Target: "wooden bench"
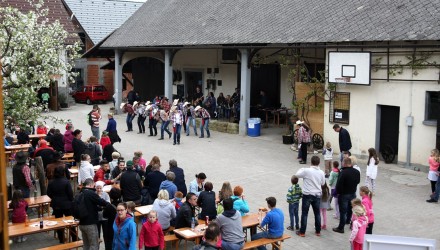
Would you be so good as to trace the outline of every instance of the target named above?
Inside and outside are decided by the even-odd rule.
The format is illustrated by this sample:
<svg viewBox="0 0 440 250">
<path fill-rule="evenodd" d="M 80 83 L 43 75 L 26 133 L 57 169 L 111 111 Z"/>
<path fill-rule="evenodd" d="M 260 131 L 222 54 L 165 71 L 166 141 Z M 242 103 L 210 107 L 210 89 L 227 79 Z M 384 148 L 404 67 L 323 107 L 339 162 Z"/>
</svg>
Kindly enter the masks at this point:
<svg viewBox="0 0 440 250">
<path fill-rule="evenodd" d="M 68 243 L 62 244 L 57 245 L 44 248 L 38 249 L 39 250 L 65 250 L 74 249 L 78 249 L 78 248 L 83 246 L 83 242 L 82 240 L 80 241 L 76 241 Z"/>
<path fill-rule="evenodd" d="M 177 235 L 173 234 L 169 234 L 164 236 L 165 245 L 164 249 L 167 249 L 166 244 L 167 246 L 167 242 L 170 242 L 172 248 L 175 243 L 175 249 L 177 250 L 178 248 L 178 242 L 180 239 L 175 236 Z"/>
<path fill-rule="evenodd" d="M 257 240 L 246 242 L 244 246 L 243 250 L 256 248 L 260 246 L 263 246 L 271 244 L 273 249 L 275 247 L 279 249 L 283 249 L 281 247 L 282 242 L 286 239 L 292 238 L 290 237 L 292 236 L 285 234 L 283 234 L 283 236 L 279 238 L 270 239 L 268 238 L 262 238 Z"/>
</svg>

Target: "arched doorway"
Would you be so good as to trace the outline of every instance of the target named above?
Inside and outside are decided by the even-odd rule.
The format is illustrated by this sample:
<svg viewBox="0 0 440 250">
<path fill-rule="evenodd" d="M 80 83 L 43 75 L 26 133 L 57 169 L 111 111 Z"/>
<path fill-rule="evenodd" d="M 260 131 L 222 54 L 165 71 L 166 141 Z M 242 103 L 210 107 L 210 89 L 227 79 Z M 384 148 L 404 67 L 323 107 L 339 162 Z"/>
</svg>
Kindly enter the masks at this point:
<svg viewBox="0 0 440 250">
<path fill-rule="evenodd" d="M 131 74 L 131 80 L 133 84 L 134 90 L 139 93 L 141 100 L 152 100 L 156 96 L 164 95 L 164 63 L 157 59 L 149 57 L 140 57 L 131 60 L 124 64 L 123 69 L 124 74 Z M 131 84 L 127 82 L 126 85 Z"/>
</svg>

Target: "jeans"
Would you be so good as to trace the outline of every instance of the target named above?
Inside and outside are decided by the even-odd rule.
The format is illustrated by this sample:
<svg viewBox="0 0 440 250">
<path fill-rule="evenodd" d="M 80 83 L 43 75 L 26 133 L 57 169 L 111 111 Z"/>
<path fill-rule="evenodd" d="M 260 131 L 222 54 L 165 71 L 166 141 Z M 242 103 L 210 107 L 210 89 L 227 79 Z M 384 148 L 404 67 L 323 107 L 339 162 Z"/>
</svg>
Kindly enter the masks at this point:
<svg viewBox="0 0 440 250">
<path fill-rule="evenodd" d="M 340 221 L 337 229 L 344 230 L 345 224 L 349 224 L 352 216 L 351 204 L 351 200 L 352 200 L 357 197 L 354 193 L 352 194 L 339 194 L 338 199 L 339 208 L 340 216 Z"/>
<path fill-rule="evenodd" d="M 310 143 L 308 142 L 303 142 L 302 141 L 300 150 L 301 152 L 301 158 L 303 162 L 307 162 L 307 150 Z"/>
<path fill-rule="evenodd" d="M 151 119 L 149 119 L 149 126 L 150 136 L 154 136 L 152 135 L 156 136 L 157 134 L 157 129 L 156 124 L 157 126 L 157 120 L 153 118 Z M 154 130 L 154 135 L 153 133 Z"/>
<path fill-rule="evenodd" d="M 189 116 L 187 120 L 186 127 L 186 135 L 188 136 L 190 133 L 189 128 L 192 123 L 192 127 L 193 125 L 195 135 L 197 136 L 197 131 L 195 118 L 194 118 L 191 116 Z"/>
<path fill-rule="evenodd" d="M 145 123 L 146 117 L 142 116 L 144 115 L 139 115 L 137 121 L 138 126 L 139 130 L 139 133 L 145 133 Z"/>
<path fill-rule="evenodd" d="M 127 113 L 126 122 L 128 131 L 132 131 L 133 130 L 132 126 L 132 122 L 135 116 L 136 115 Z"/>
<path fill-rule="evenodd" d="M 176 144 L 176 142 L 180 144 L 180 137 L 181 129 L 182 125 L 180 124 L 176 124 L 174 128 L 175 129 L 173 138 L 174 140 L 174 144 Z M 176 140 L 177 138 L 177 142 Z"/>
<path fill-rule="evenodd" d="M 289 203 L 289 209 L 290 225 L 293 230 L 296 227 L 294 226 L 299 227 L 299 213 L 298 215 L 299 207 L 299 202 L 294 202 L 296 203 Z"/>
<path fill-rule="evenodd" d="M 19 188 L 22 192 L 23 198 L 30 198 L 30 188 L 28 187 L 19 187 L 18 190 Z"/>
<path fill-rule="evenodd" d="M 434 194 L 431 195 L 431 199 L 436 200 L 434 201 L 438 201 L 439 200 L 440 192 L 440 178 L 438 178 L 438 179 L 435 186 L 435 190 Z"/>
<path fill-rule="evenodd" d="M 302 200 L 302 209 L 301 222 L 300 233 L 305 233 L 307 225 L 307 219 L 310 205 L 312 208 L 315 218 L 315 232 L 320 232 L 321 230 L 321 225 L 320 208 L 321 196 L 309 195 L 304 194 Z"/>
<path fill-rule="evenodd" d="M 91 126 L 92 135 L 97 138 L 98 142 L 100 139 L 100 131 L 99 127 Z"/>
<path fill-rule="evenodd" d="M 161 127 L 161 137 L 163 140 L 164 136 L 164 131 L 166 131 L 169 136 L 171 136 L 171 132 L 169 131 L 168 126 L 170 122 L 169 120 L 167 121 L 163 121 Z"/>
<path fill-rule="evenodd" d="M 97 225 L 95 224 L 91 224 L 93 225 L 79 225 L 79 228 L 82 234 L 83 243 L 84 245 L 83 249 L 86 250 L 98 250 L 99 248 L 99 243 Z"/>
<path fill-rule="evenodd" d="M 202 139 L 204 136 L 204 130 L 205 128 L 207 132 L 207 136 L 209 139 L 210 135 L 209 126 L 209 121 L 210 119 L 203 120 L 203 117 L 200 125 L 201 135 Z"/>
<path fill-rule="evenodd" d="M 239 250 L 243 248 L 244 244 L 244 242 L 238 243 L 227 242 L 223 240 L 222 239 L 221 248 L 223 250 Z"/>
<path fill-rule="evenodd" d="M 263 238 L 268 238 L 272 239 L 281 237 L 283 235 L 271 235 L 267 232 L 259 232 L 261 233 L 257 233 L 251 236 L 251 239 L 252 241 Z M 268 249 L 264 246 L 260 246 L 256 248 L 259 250 L 264 250 Z M 278 249 L 276 248 L 275 248 L 273 249 Z"/>
</svg>

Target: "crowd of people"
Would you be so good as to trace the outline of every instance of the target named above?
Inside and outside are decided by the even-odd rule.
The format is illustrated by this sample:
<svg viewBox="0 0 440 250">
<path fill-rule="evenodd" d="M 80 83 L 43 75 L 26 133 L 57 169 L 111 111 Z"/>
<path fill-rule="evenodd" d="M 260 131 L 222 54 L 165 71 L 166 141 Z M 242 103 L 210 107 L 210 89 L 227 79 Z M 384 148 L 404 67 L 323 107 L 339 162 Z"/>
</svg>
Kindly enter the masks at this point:
<svg viewBox="0 0 440 250">
<path fill-rule="evenodd" d="M 250 212 L 242 186 L 231 187 L 230 182 L 224 182 L 220 190 L 215 193 L 213 183 L 208 181 L 205 173 L 201 172 L 186 186 L 184 173 L 175 160 L 170 160 L 168 169 L 163 171 L 159 157 L 155 156 L 147 163 L 140 150 L 133 153 L 128 161 L 112 146 L 116 142 L 121 142 L 112 113 L 108 115 L 107 128 L 100 134 L 101 112 L 99 106 L 94 105 L 88 117 L 93 136 L 83 142 L 81 130 L 75 128 L 70 120 L 66 125 L 66 130 L 63 135 L 58 129 L 48 129 L 40 122 L 36 132 L 48 135 L 36 143 L 29 140 L 28 134 L 17 128 L 17 139 L 21 143 L 33 143 L 29 152 L 18 152 L 15 157 L 16 163 L 13 169 L 13 181 L 15 190 L 11 204 L 13 223 L 22 222 L 26 219 L 27 203 L 22 199 L 30 196 L 30 191 L 34 184 L 29 165 L 29 158 L 41 157 L 48 183 L 47 193 L 52 200 L 51 207 L 56 218 L 73 215 L 74 193 L 65 164 L 61 159 L 62 153 L 73 153 L 74 165 L 79 166 L 78 182 L 88 209 L 88 216 L 78 221 L 85 249 L 97 249 L 101 232 L 106 249 L 134 249 L 138 247 L 148 249 L 164 249 L 164 236 L 171 227 L 177 228 L 190 227 L 200 219 L 208 218 L 211 222 L 205 232 L 205 240 L 200 247 L 228 249 L 239 249 L 243 247 L 244 239 L 240 218 Z M 340 157 L 334 162 L 332 144 L 327 142 L 323 151 L 324 165 L 321 171 L 319 156 L 311 156 L 311 167 L 301 168 L 291 179 L 291 184 L 286 197 L 288 203 L 290 220 L 287 230 L 295 231 L 298 236 L 304 237 L 307 229 L 308 210 L 311 206 L 315 219 L 314 233 L 319 236 L 322 230 L 327 229 L 327 211 L 335 209 L 334 218 L 339 220 L 338 226 L 333 228 L 333 232 L 344 233 L 346 225 L 350 224 L 351 234 L 349 238 L 353 249 L 362 249 L 363 235 L 372 233 L 374 222 L 372 197 L 376 187 L 379 160 L 375 148 L 368 149 L 365 185 L 360 187 L 360 171 L 356 157 L 350 155 L 351 143 L 349 132 L 337 124 L 333 128 L 339 135 Z M 175 99 L 172 104 L 164 98 L 153 102 L 122 103 L 121 108 L 126 114 L 127 132 L 133 131 L 132 121 L 137 116 L 139 133 L 145 133 L 144 123 L 148 116 L 150 136 L 157 136 L 157 122 L 162 122 L 159 140 L 163 140 L 165 131 L 170 139 L 173 134 L 173 144 L 181 144 L 180 131 L 183 126 L 189 136 L 191 124 L 194 128 L 194 134 L 198 135 L 194 118 L 201 117 L 200 137 L 204 137 L 205 129 L 209 138 L 209 120 L 211 116 L 209 106 L 201 107 L 198 99 L 193 104 Z M 252 235 L 252 240 L 263 238 L 279 238 L 284 232 L 284 216 L 282 211 L 276 207 L 277 202 L 274 197 L 267 197 L 268 211 L 260 226 L 268 225 L 268 230 Z M 298 143 L 300 148 L 298 158 L 302 164 L 307 164 L 307 147 L 311 140 L 308 125 L 299 121 Z M 433 149 L 429 162 L 432 168 L 428 176 L 431 182 L 432 198 L 427 202 L 436 202 L 438 181 L 439 152 Z M 133 219 L 135 206 L 150 204 L 154 207 L 144 222 L 138 239 L 136 235 L 136 226 Z M 65 241 L 63 232 L 58 231 L 59 242 Z M 102 187 L 119 183 L 106 192 Z M 24 242 L 26 237 L 17 237 L 16 242 Z M 78 238 L 72 231 L 69 236 L 74 240 Z M 298 182 L 302 177 L 303 183 L 302 188 Z M 167 129 L 172 122 L 172 132 Z M 101 167 L 95 172 L 96 165 Z"/>
</svg>

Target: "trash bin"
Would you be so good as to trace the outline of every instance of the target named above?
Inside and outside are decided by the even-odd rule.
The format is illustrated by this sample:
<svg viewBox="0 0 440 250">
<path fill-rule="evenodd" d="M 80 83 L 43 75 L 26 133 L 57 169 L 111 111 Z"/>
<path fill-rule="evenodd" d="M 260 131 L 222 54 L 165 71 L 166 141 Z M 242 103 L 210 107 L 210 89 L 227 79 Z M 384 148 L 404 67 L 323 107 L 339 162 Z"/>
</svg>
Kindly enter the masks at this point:
<svg viewBox="0 0 440 250">
<path fill-rule="evenodd" d="M 260 136 L 260 131 L 261 119 L 259 118 L 249 118 L 247 121 L 248 127 L 247 131 L 247 135 L 251 137 L 255 137 Z"/>
</svg>

